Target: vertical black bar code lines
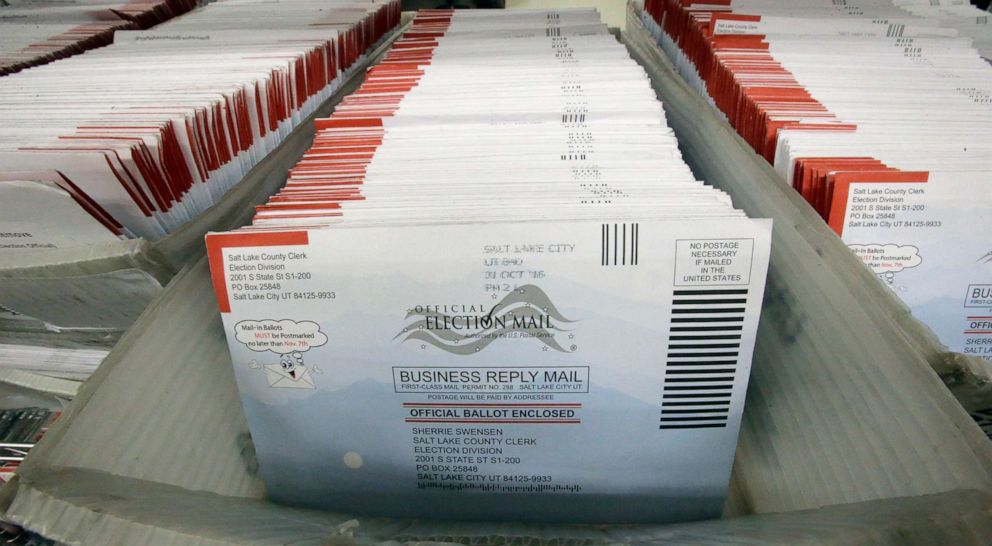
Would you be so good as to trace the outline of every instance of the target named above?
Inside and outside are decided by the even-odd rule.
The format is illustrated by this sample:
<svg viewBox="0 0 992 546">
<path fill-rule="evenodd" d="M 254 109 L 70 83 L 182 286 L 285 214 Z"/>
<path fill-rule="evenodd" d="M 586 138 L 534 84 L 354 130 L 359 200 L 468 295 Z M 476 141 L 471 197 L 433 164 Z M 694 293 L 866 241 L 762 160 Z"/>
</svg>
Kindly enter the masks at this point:
<svg viewBox="0 0 992 546">
<path fill-rule="evenodd" d="M 622 224 L 601 224 L 601 266 L 637 266 L 639 261 L 639 223 Z"/>
</svg>

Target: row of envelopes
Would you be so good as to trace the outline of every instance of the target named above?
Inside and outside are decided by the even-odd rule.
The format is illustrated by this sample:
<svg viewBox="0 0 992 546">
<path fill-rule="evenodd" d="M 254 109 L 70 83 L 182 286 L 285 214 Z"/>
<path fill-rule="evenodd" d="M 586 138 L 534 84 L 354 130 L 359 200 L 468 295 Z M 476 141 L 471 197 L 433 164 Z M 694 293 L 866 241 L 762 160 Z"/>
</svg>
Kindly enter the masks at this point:
<svg viewBox="0 0 992 546">
<path fill-rule="evenodd" d="M 192 253 L 208 226 L 229 225 L 259 189 L 234 191 L 249 171 L 283 144 L 299 126 L 366 62 L 366 52 L 401 21 L 399 0 L 309 2 L 305 1 L 228 0 L 213 2 L 146 31 L 117 30 L 111 45 L 0 78 L 0 295 L 2 353 L 7 366 L 73 379 L 86 374 Z M 166 8 L 135 2 L 111 10 L 127 15 L 145 27 L 152 22 L 144 12 L 167 15 Z M 33 4 L 0 9 L 0 16 L 15 8 L 35 18 L 56 18 L 60 9 Z"/>
<path fill-rule="evenodd" d="M 864 262 L 954 351 L 992 360 L 992 245 L 986 235 L 992 231 L 992 194 L 983 190 L 992 171 L 992 67 L 987 60 L 992 32 L 988 13 L 955 0 L 861 0 L 854 2 L 807 0 L 785 4 L 763 0 L 732 0 L 715 5 L 685 0 L 648 0 L 642 18 L 683 74 L 725 117 L 754 150 L 772 164 L 784 182 L 795 188 Z"/>
<path fill-rule="evenodd" d="M 0 7 L 0 76 L 77 54 L 90 49 L 111 44 L 116 31 L 148 28 L 186 12 L 196 6 L 196 0 L 135 0 L 128 2 L 109 2 L 105 0 L 76 0 L 69 2 L 54 0 L 6 0 Z"/>
<path fill-rule="evenodd" d="M 555 521 L 673 521 L 718 516 L 722 510 L 743 406 L 769 254 L 771 221 L 747 218 L 724 193 L 697 180 L 683 160 L 647 75 L 589 8 L 528 11 L 422 11 L 356 92 L 344 99 L 329 118 L 317 120 L 313 144 L 291 171 L 285 187 L 258 209 L 250 226 L 207 236 L 208 257 L 238 385 L 268 494 L 278 502 L 384 515 Z M 635 491 L 641 502 L 622 502 Z"/>
<path fill-rule="evenodd" d="M 284 139 L 287 134 L 335 89 L 342 72 L 354 64 L 367 48 L 399 21 L 399 2 L 280 2 L 277 9 L 265 2 L 231 0 L 214 3 L 150 31 L 118 32 L 112 45 L 69 60 L 18 73 L 0 80 L 4 126 L 0 131 L 0 171 L 3 175 L 3 214 L 37 219 L 38 209 L 58 217 L 42 228 L 52 232 L 46 241 L 26 232 L 21 238 L 27 247 L 92 243 L 123 237 L 161 238 L 191 220 L 214 203 Z M 18 241 L 5 241 L 4 249 L 17 248 Z"/>
</svg>

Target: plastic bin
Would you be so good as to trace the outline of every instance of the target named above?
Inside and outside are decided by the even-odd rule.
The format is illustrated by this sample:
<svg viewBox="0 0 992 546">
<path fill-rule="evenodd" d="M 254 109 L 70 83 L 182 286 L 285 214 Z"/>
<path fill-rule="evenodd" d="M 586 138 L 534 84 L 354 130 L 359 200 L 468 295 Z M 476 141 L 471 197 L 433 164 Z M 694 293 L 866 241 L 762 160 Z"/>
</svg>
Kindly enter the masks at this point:
<svg viewBox="0 0 992 546">
<path fill-rule="evenodd" d="M 624 37 L 655 78 L 674 128 L 684 138 L 686 158 L 713 167 L 703 174 L 719 186 L 734 180 L 734 201 L 752 214 L 776 219 L 772 261 L 747 403 L 724 520 L 664 526 L 581 526 L 443 522 L 378 519 L 295 509 L 266 503 L 204 259 L 183 269 L 124 336 L 61 419 L 29 456 L 18 479 L 0 492 L 7 519 L 68 544 L 296 544 L 438 543 L 548 545 L 651 544 L 987 544 L 992 536 L 992 446 L 932 370 L 926 345 L 901 313 L 904 309 L 797 197 L 781 190 L 767 168 L 675 73 L 634 17 Z"/>
</svg>

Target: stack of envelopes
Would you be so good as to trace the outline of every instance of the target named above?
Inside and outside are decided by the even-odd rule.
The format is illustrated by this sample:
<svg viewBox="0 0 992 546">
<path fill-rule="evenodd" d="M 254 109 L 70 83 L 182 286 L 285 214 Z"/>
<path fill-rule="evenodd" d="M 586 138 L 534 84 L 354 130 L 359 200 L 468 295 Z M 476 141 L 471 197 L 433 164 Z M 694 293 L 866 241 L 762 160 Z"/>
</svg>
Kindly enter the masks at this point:
<svg viewBox="0 0 992 546">
<path fill-rule="evenodd" d="M 104 0 L 76 0 L 70 3 L 53 0 L 7 0 L 0 7 L 0 76 L 77 54 L 93 48 L 111 44 L 115 31 L 148 28 L 192 9 L 197 5 L 194 0 L 136 0 L 128 2 L 108 2 Z"/>
<path fill-rule="evenodd" d="M 498 12 L 423 11 L 356 92 L 344 100 L 329 119 L 319 120 L 313 146 L 292 170 L 285 187 L 258 209 L 251 226 L 207 236 L 208 256 L 242 400 L 270 497 L 286 503 L 390 515 L 581 521 L 674 521 L 718 516 L 723 506 L 743 404 L 768 259 L 771 221 L 748 219 L 723 193 L 696 180 L 684 162 L 646 75 L 590 9 Z"/>
<path fill-rule="evenodd" d="M 772 163 L 785 182 L 795 188 L 841 238 L 953 351 L 992 360 L 992 245 L 986 235 L 992 231 L 992 195 L 982 189 L 992 172 L 992 67 L 975 47 L 985 48 L 989 36 L 988 15 L 970 6 L 908 0 L 865 0 L 857 2 L 810 0 L 785 4 L 768 0 L 734 0 L 717 5 L 689 0 L 658 0 L 646 2 L 644 20 L 688 80 L 715 105 L 756 152 Z"/>
<path fill-rule="evenodd" d="M 274 187 L 261 184 L 241 185 L 248 172 L 268 159 L 294 154 L 307 135 L 298 130 L 367 60 L 366 52 L 400 21 L 399 1 L 272 2 L 231 0 L 212 3 L 150 31 L 118 31 L 113 44 L 82 55 L 0 78 L 0 265 L 0 305 L 40 323 L 27 336 L 25 319 L 16 321 L 16 332 L 9 332 L 0 324 L 0 340 L 20 355 L 26 346 L 39 346 L 38 360 L 48 360 L 48 349 L 107 349 L 190 257 L 206 230 L 241 224 L 236 219 Z M 144 3 L 127 4 L 131 16 L 140 19 L 143 7 Z"/>
</svg>

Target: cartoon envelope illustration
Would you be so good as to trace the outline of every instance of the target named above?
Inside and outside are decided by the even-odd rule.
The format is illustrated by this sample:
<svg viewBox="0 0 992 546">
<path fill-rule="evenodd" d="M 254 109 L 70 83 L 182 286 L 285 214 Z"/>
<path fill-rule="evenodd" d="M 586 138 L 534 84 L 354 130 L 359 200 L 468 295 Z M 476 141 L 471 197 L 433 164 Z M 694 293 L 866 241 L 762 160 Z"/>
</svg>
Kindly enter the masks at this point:
<svg viewBox="0 0 992 546">
<path fill-rule="evenodd" d="M 280 365 L 274 364 L 264 366 L 265 373 L 270 387 L 279 388 L 316 389 L 311 373 L 311 370 L 307 368 L 297 368 L 291 372 L 283 369 Z"/>
</svg>

